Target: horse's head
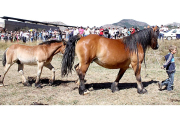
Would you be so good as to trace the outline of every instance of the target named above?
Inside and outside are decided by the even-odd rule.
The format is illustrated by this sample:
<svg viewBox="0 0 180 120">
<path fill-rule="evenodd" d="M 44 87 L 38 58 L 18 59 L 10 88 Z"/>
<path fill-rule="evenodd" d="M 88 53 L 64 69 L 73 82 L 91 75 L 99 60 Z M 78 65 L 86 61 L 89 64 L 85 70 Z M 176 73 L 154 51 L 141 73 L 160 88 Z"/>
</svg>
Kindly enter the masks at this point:
<svg viewBox="0 0 180 120">
<path fill-rule="evenodd" d="M 155 26 L 152 31 L 152 35 L 151 44 L 151 48 L 154 49 L 158 49 L 159 47 L 158 42 L 159 30 L 158 26 Z"/>
</svg>

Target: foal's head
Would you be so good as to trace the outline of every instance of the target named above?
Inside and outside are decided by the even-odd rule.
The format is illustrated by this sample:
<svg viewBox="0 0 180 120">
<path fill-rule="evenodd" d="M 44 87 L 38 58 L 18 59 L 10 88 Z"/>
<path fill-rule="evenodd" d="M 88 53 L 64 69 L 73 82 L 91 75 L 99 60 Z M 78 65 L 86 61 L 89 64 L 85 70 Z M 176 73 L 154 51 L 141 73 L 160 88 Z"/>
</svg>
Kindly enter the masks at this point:
<svg viewBox="0 0 180 120">
<path fill-rule="evenodd" d="M 151 45 L 150 45 L 153 50 L 154 48 L 154 50 L 159 48 L 158 42 L 159 30 L 158 26 L 155 26 L 153 29 L 151 35 L 152 33 Z"/>
</svg>

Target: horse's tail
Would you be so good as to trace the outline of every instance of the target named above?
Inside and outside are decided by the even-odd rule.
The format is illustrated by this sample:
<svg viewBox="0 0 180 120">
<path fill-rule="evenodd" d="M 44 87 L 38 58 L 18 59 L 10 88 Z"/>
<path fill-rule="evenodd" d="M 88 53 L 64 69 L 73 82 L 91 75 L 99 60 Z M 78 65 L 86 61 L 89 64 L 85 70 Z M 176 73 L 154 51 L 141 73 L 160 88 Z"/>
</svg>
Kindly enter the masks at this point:
<svg viewBox="0 0 180 120">
<path fill-rule="evenodd" d="M 81 36 L 79 33 L 78 35 L 71 37 L 68 41 L 66 45 L 65 53 L 64 53 L 62 61 L 61 74 L 62 78 L 63 77 L 69 74 L 70 73 L 71 73 L 73 67 L 75 55 L 75 49 L 76 43 L 81 37 Z"/>
<path fill-rule="evenodd" d="M 2 63 L 4 67 L 6 64 L 6 53 L 8 49 L 9 48 L 7 48 L 4 53 L 2 57 Z"/>
</svg>

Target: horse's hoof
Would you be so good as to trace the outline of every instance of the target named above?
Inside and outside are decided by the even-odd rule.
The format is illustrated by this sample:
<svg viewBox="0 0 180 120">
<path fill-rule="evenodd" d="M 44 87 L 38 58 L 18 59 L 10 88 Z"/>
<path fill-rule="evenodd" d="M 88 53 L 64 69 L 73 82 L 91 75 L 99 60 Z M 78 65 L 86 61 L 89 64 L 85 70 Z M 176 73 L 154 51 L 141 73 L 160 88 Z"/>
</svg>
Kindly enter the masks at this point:
<svg viewBox="0 0 180 120">
<path fill-rule="evenodd" d="M 90 93 L 90 92 L 91 91 L 85 90 L 83 95 L 86 95 Z"/>
<path fill-rule="evenodd" d="M 54 82 L 55 81 L 50 80 L 49 82 L 49 86 L 52 86 Z"/>
<path fill-rule="evenodd" d="M 143 90 L 138 89 L 137 91 L 139 94 L 143 94 L 147 93 L 147 90 L 145 89 L 141 89 Z"/>
<path fill-rule="evenodd" d="M 80 90 L 79 88 L 79 94 L 82 95 L 86 95 L 90 93 L 91 92 L 85 89 L 86 90 Z"/>
<path fill-rule="evenodd" d="M 0 87 L 4 87 L 4 85 L 2 84 L 0 84 Z"/>
<path fill-rule="evenodd" d="M 41 84 L 36 84 L 35 82 L 35 87 L 38 88 L 42 88 Z"/>
<path fill-rule="evenodd" d="M 81 89 L 81 87 L 79 87 L 79 93 L 80 95 L 84 95 L 84 93 L 88 90 L 84 89 Z"/>
<path fill-rule="evenodd" d="M 30 86 L 32 85 L 30 83 L 26 82 L 22 84 L 25 86 L 31 87 Z"/>
<path fill-rule="evenodd" d="M 111 90 L 113 93 L 117 91 L 119 91 L 118 84 L 117 82 L 113 82 L 111 86 Z"/>
<path fill-rule="evenodd" d="M 79 94 L 82 95 L 84 94 L 84 90 L 80 90 L 79 88 Z"/>
</svg>

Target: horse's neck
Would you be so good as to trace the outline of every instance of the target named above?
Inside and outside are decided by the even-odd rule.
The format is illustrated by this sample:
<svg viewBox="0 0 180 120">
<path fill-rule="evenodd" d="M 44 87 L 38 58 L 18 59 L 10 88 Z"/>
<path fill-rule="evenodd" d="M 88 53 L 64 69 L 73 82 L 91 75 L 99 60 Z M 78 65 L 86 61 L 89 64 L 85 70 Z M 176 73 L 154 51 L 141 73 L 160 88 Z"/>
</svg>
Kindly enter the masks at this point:
<svg viewBox="0 0 180 120">
<path fill-rule="evenodd" d="M 52 44 L 50 47 L 51 51 L 50 52 L 55 55 L 56 54 L 60 52 L 60 51 L 57 50 L 63 45 L 60 43 L 56 44 L 58 43 L 55 44 Z"/>
</svg>

